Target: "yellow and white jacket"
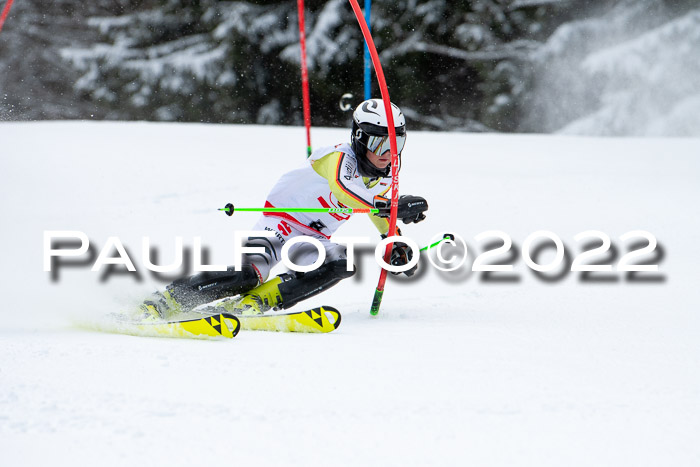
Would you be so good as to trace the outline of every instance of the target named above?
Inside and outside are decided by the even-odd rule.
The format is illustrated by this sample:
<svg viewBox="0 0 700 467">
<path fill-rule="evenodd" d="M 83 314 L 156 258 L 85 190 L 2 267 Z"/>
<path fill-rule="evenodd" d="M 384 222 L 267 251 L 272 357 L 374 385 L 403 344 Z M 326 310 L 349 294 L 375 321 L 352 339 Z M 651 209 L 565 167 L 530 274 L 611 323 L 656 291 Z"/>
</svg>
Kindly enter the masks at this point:
<svg viewBox="0 0 700 467">
<path fill-rule="evenodd" d="M 266 207 L 333 208 L 373 208 L 375 196 L 386 196 L 391 188 L 391 177 L 370 179 L 359 174 L 357 170 L 357 161 L 351 146 L 346 143 L 332 147 L 320 148 L 313 152 L 304 167 L 287 173 L 280 178 L 267 197 Z M 281 219 L 291 223 L 297 228 L 314 236 L 330 237 L 352 215 L 341 213 L 294 213 L 267 213 L 263 215 Z M 370 214 L 370 218 L 377 228 L 380 234 L 387 234 L 389 227 L 388 220 Z"/>
</svg>

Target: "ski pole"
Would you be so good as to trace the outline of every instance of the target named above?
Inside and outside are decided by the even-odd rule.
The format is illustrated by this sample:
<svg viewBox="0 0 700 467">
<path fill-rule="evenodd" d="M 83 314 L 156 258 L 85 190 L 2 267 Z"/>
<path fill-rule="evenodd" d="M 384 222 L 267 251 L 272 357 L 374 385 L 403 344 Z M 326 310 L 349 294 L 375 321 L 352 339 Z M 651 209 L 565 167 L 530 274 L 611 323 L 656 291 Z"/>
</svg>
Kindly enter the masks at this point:
<svg viewBox="0 0 700 467">
<path fill-rule="evenodd" d="M 374 214 L 379 212 L 379 209 L 375 208 L 235 208 L 232 203 L 228 203 L 226 207 L 217 209 L 220 211 L 224 211 L 228 216 L 232 216 L 235 211 L 248 212 L 307 212 L 330 213 L 361 214 Z M 435 247 L 446 240 L 454 240 L 454 235 L 452 234 L 446 233 L 443 238 L 436 242 L 420 249 L 421 252 Z"/>
<path fill-rule="evenodd" d="M 217 209 L 220 211 L 224 211 L 228 216 L 232 216 L 235 211 L 248 212 L 308 212 L 331 213 L 360 214 L 374 214 L 379 212 L 379 209 L 373 208 L 235 208 L 232 203 L 228 203 L 226 207 Z M 435 247 L 446 240 L 454 240 L 454 234 L 446 233 L 443 238 L 436 242 L 420 249 L 420 251 L 425 251 Z"/>
<path fill-rule="evenodd" d="M 382 275 L 380 279 L 380 285 L 376 288 L 375 293 L 371 307 L 370 312 L 371 316 L 376 316 L 378 314 L 380 305 L 382 301 L 384 290 L 384 282 L 386 278 L 386 269 L 382 269 Z M 431 245 L 421 248 L 420 251 L 424 251 L 434 247 L 438 245 L 442 242 L 448 239 L 454 240 L 454 236 L 451 234 L 446 234 L 440 241 L 436 242 Z M 388 262 L 388 257 L 385 257 L 385 262 Z M 390 251 L 390 246 L 386 249 Z"/>
<path fill-rule="evenodd" d="M 358 214 L 374 214 L 379 213 L 379 209 L 375 208 L 276 208 L 272 207 L 258 208 L 236 208 L 233 204 L 229 203 L 223 208 L 218 209 L 225 212 L 228 216 L 232 216 L 234 212 L 238 211 L 243 212 L 306 212 L 329 213 Z"/>
<path fill-rule="evenodd" d="M 428 246 L 421 248 L 420 251 L 425 251 L 429 249 L 433 248 L 437 246 L 441 243 L 446 240 L 450 240 L 454 241 L 455 238 L 453 234 L 447 233 L 443 236 L 443 238 L 436 242 Z"/>
</svg>

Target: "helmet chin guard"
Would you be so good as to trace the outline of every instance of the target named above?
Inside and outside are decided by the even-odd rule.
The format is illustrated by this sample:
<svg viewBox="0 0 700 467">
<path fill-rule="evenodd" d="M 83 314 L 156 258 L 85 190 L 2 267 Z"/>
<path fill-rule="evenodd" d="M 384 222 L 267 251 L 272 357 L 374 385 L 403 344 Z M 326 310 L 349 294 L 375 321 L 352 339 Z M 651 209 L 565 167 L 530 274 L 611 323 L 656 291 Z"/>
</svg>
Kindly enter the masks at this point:
<svg viewBox="0 0 700 467">
<path fill-rule="evenodd" d="M 391 164 L 383 169 L 379 169 L 370 162 L 366 156 L 368 150 L 368 142 L 372 139 L 372 146 L 381 151 L 380 156 L 388 146 L 388 126 L 385 108 L 382 99 L 369 99 L 360 104 L 353 113 L 353 121 L 351 137 L 352 148 L 358 161 L 358 172 L 363 176 L 373 178 L 390 176 Z M 397 144 L 401 141 L 398 151 L 399 160 L 405 142 L 406 132 L 406 125 L 404 116 L 399 108 L 392 103 L 391 107 L 397 139 Z M 385 137 L 383 142 L 380 137 Z"/>
</svg>

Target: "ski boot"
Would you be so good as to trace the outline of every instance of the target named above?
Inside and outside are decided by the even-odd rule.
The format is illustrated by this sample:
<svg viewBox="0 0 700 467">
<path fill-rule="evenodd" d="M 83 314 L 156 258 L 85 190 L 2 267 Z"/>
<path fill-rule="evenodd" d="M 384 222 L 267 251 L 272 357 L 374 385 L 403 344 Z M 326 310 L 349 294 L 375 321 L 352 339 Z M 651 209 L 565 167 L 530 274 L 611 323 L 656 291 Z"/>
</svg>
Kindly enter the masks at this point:
<svg viewBox="0 0 700 467">
<path fill-rule="evenodd" d="M 316 295 L 338 283 L 342 279 L 352 276 L 356 271 L 347 271 L 345 259 L 324 264 L 316 270 L 306 273 L 284 273 L 234 298 L 226 298 L 213 305 L 212 311 L 217 312 L 224 310 L 230 313 L 242 315 L 259 315 L 271 310 L 287 309 L 308 298 Z"/>
<path fill-rule="evenodd" d="M 139 311 L 143 313 L 143 319 L 148 320 L 166 320 L 183 311 L 181 305 L 173 298 L 168 290 L 163 291 L 165 292 L 154 292 L 152 296 L 144 301 L 139 307 Z"/>
<path fill-rule="evenodd" d="M 228 312 L 243 315 L 257 315 L 262 314 L 272 309 L 276 309 L 281 302 L 281 295 L 279 290 L 279 286 L 283 281 L 282 277 L 278 276 L 262 284 L 239 297 L 233 299 L 225 300 L 217 304 L 217 308 L 223 308 Z"/>
</svg>

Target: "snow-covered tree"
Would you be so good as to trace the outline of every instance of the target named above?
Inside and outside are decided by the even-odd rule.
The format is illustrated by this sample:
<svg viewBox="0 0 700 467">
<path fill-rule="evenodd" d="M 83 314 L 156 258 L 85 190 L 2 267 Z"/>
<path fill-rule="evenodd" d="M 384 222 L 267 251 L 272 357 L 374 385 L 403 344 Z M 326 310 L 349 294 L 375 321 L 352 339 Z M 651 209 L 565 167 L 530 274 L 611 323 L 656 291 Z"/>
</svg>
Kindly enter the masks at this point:
<svg viewBox="0 0 700 467">
<path fill-rule="evenodd" d="M 698 0 L 373 0 L 372 27 L 393 100 L 401 105 L 414 128 L 477 131 L 527 131 L 617 135 L 632 134 L 698 134 L 700 22 Z M 55 118 L 100 118 L 282 124 L 302 124 L 297 3 L 291 0 L 91 0 L 24 1 L 17 3 L 0 39 L 0 119 Z M 351 91 L 358 101 L 363 94 L 363 38 L 347 0 L 306 0 L 307 45 L 313 125 L 347 125 L 349 117 L 336 106 L 341 95 Z"/>
<path fill-rule="evenodd" d="M 0 120 L 32 119 L 86 118 L 92 115 L 98 118 L 104 117 L 92 102 L 76 99 L 73 92 L 73 82 L 81 75 L 57 55 L 57 48 L 73 45 L 78 37 L 83 42 L 95 40 L 97 36 L 85 26 L 85 17 L 104 11 L 100 6 L 78 0 L 56 0 L 49 2 L 38 0 L 15 1 L 0 35 Z"/>
<path fill-rule="evenodd" d="M 300 60 L 295 1 L 247 2 L 192 1 L 166 0 L 136 7 L 115 16 L 90 18 L 88 24 L 99 31 L 102 41 L 89 47 L 64 48 L 61 54 L 83 73 L 75 89 L 107 109 L 111 116 L 124 118 L 273 123 L 301 123 L 301 112 L 298 65 Z M 527 5 L 513 9 L 507 0 L 478 0 L 451 2 L 444 0 L 374 0 L 373 31 L 395 98 L 421 127 L 512 130 L 517 124 L 517 99 L 526 90 L 522 64 L 537 44 L 533 39 L 540 33 L 546 7 Z M 337 99 L 347 91 L 362 95 L 362 37 L 347 0 L 307 2 L 307 53 L 310 72 L 314 122 L 318 124 L 342 124 L 345 117 L 337 110 Z"/>
</svg>

